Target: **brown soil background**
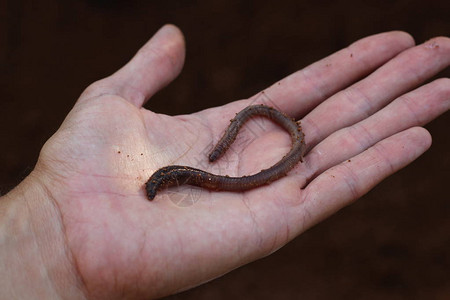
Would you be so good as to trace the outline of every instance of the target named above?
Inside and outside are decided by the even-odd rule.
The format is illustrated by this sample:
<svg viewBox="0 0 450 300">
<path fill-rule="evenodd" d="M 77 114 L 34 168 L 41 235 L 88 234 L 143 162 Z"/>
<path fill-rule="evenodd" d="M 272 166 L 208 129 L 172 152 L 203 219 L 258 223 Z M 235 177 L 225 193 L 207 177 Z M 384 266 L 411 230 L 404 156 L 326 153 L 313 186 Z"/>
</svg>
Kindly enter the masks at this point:
<svg viewBox="0 0 450 300">
<path fill-rule="evenodd" d="M 187 41 L 187 56 L 184 71 L 174 83 L 154 97 L 147 107 L 158 112 L 173 114 L 189 113 L 250 96 L 285 76 L 367 35 L 390 30 L 403 30 L 412 34 L 418 44 L 437 35 L 450 35 L 450 2 L 446 1 L 252 1 L 56 1 L 0 0 L 0 129 L 1 143 L 0 174 L 0 193 L 5 193 L 20 182 L 32 169 L 43 144 L 59 126 L 81 92 L 88 84 L 112 73 L 129 60 L 138 48 L 164 23 L 174 23 L 182 29 Z M 426 126 L 433 136 L 433 147 L 408 167 L 387 179 L 360 200 L 310 230 L 270 256 L 240 268 L 214 281 L 174 296 L 169 299 L 349 299 L 450 299 L 450 198 L 448 190 L 450 175 L 450 115 L 446 114 Z M 448 69 L 439 75 L 450 77 Z"/>
</svg>

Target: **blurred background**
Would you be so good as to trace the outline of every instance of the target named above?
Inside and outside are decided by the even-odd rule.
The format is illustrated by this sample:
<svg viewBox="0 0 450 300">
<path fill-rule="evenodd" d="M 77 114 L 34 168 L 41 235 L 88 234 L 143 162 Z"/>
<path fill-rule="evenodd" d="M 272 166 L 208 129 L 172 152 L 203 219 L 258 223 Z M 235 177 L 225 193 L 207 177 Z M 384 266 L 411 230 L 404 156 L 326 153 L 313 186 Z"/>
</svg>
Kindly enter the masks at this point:
<svg viewBox="0 0 450 300">
<path fill-rule="evenodd" d="M 0 168 L 0 193 L 4 194 L 20 182 L 33 168 L 42 145 L 57 129 L 85 87 L 91 83 L 112 73 L 128 61 L 140 47 L 165 23 L 174 23 L 184 32 L 187 43 L 186 63 L 182 74 L 169 86 L 155 96 L 146 106 L 155 111 L 172 115 L 189 113 L 249 97 L 278 80 L 332 53 L 365 36 L 389 30 L 404 30 L 413 35 L 418 44 L 434 36 L 450 34 L 450 1 L 287 1 L 134 1 L 104 0 L 56 1 L 0 0 L 0 129 L 1 145 Z M 411 165 L 387 179 L 357 202 L 310 230 L 270 256 L 240 268 L 218 279 L 167 299 L 275 299 L 450 299 L 450 198 L 448 188 L 450 173 L 450 117 L 448 113 L 426 126 L 433 136 L 432 148 Z M 449 68 L 436 77 L 450 77 Z"/>
</svg>

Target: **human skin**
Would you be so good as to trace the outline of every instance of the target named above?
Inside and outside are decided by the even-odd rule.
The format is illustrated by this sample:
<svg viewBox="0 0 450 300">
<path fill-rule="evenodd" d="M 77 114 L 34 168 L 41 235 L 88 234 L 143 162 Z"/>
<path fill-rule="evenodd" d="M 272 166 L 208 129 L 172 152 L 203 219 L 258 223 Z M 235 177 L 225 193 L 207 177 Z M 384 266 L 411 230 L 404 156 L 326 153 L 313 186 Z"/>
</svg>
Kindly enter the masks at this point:
<svg viewBox="0 0 450 300">
<path fill-rule="evenodd" d="M 431 146 L 431 135 L 422 126 L 448 110 L 450 106 L 450 81 L 446 77 L 422 84 L 450 64 L 450 40 L 444 37 L 435 38 L 417 46 L 407 33 L 391 32 L 367 37 L 281 80 L 253 97 L 189 115 L 171 116 L 153 113 L 141 106 L 180 73 L 184 60 L 184 42 L 181 32 L 171 24 L 162 28 L 135 56 L 128 64 L 111 76 L 94 83 L 85 90 L 59 129 L 44 145 L 35 168 L 25 180 L 0 200 L 0 299 L 145 299 L 171 294 L 200 284 L 271 253 L 319 222 L 362 196 L 382 180 L 410 163 Z M 269 98 L 279 109 L 301 120 L 307 146 L 304 162 L 299 164 L 284 177 L 266 186 L 244 192 L 195 191 L 195 203 L 185 207 L 176 206 L 177 197 L 192 196 L 193 186 L 175 187 L 176 193 L 162 190 L 152 202 L 147 200 L 143 184 L 156 169 L 171 164 L 196 165 L 205 148 L 218 139 L 234 114 L 250 104 L 262 103 Z M 227 160 L 217 160 L 221 173 L 233 176 L 251 174 L 273 164 L 291 148 L 291 140 L 284 130 L 266 121 L 256 136 L 244 131 L 248 141 L 240 152 L 229 152 Z M 206 163 L 201 166 L 215 172 L 213 165 Z"/>
</svg>

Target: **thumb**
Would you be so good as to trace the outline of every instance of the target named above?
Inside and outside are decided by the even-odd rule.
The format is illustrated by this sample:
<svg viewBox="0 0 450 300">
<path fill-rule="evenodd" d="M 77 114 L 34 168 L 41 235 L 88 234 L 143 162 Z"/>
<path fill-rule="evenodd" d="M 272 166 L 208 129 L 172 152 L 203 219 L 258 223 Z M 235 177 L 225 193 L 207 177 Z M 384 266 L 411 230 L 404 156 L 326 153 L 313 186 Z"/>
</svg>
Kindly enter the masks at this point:
<svg viewBox="0 0 450 300">
<path fill-rule="evenodd" d="M 106 94 L 118 95 L 139 107 L 143 105 L 150 97 L 177 77 L 183 67 L 185 55 L 185 46 L 183 34 L 176 26 L 168 24 L 162 27 L 135 55 L 128 63 L 112 75 L 104 79 L 97 81 L 87 88 L 80 98 L 80 100 Z"/>
</svg>

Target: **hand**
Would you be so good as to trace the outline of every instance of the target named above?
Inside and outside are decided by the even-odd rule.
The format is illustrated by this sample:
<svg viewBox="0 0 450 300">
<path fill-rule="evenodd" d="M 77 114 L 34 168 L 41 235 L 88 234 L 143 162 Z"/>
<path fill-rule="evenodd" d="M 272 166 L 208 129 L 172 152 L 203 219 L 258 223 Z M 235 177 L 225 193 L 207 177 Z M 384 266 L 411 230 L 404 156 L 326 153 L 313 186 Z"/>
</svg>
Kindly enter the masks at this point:
<svg viewBox="0 0 450 300">
<path fill-rule="evenodd" d="M 410 36 L 400 32 L 391 32 L 368 37 L 318 62 L 283 79 L 254 97 L 192 114 L 172 117 L 151 112 L 141 106 L 156 92 L 176 77 L 181 70 L 184 59 L 184 41 L 178 29 L 170 25 L 164 27 L 145 45 L 127 65 L 111 76 L 92 84 L 82 95 L 58 131 L 44 146 L 35 169 L 25 182 L 8 195 L 9 199 L 20 196 L 20 189 L 34 189 L 35 193 L 27 211 L 33 220 L 52 224 L 51 234 L 44 232 L 46 239 L 57 240 L 40 256 L 57 258 L 73 283 L 86 297 L 110 299 L 128 297 L 144 298 L 167 295 L 199 284 L 272 252 L 320 221 L 360 197 L 386 177 L 412 162 L 431 145 L 431 136 L 422 126 L 449 109 L 449 79 L 439 79 L 417 88 L 422 83 L 450 64 L 450 41 L 446 38 L 436 38 L 416 47 Z M 290 136 L 270 121 L 256 119 L 247 124 L 251 129 L 240 133 L 238 140 L 223 158 L 211 165 L 207 161 L 208 151 L 219 138 L 235 113 L 252 103 L 266 103 L 302 121 L 308 150 L 303 163 L 299 164 L 285 177 L 266 186 L 244 192 L 214 192 L 189 186 L 160 191 L 154 201 L 147 201 L 143 185 L 156 169 L 171 164 L 183 164 L 217 173 L 238 176 L 255 173 L 279 160 L 290 148 Z M 48 267 L 52 259 L 45 259 L 44 265 L 51 275 L 58 269 Z M 55 286 L 63 286 L 63 278 L 52 275 Z M 55 287 L 59 294 L 70 291 Z M 36 206 L 49 208 L 33 210 Z"/>
</svg>

